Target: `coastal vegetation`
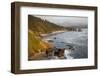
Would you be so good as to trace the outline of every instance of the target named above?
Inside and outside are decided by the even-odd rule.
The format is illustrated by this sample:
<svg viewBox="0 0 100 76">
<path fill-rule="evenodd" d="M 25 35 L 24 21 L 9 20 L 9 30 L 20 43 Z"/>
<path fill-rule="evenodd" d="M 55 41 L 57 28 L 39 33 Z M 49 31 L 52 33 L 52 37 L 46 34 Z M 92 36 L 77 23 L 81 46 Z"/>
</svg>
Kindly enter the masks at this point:
<svg viewBox="0 0 100 76">
<path fill-rule="evenodd" d="M 44 34 L 49 34 L 55 31 L 64 30 L 65 28 L 61 26 L 55 24 L 47 21 L 48 20 L 43 20 L 34 16 L 30 15 L 28 15 L 28 55 L 29 59 L 33 59 L 31 58 L 33 57 L 37 54 L 42 53 L 40 52 L 44 52 L 48 49 L 54 47 L 52 45 L 47 42 L 46 42 L 41 39 L 41 35 Z"/>
</svg>

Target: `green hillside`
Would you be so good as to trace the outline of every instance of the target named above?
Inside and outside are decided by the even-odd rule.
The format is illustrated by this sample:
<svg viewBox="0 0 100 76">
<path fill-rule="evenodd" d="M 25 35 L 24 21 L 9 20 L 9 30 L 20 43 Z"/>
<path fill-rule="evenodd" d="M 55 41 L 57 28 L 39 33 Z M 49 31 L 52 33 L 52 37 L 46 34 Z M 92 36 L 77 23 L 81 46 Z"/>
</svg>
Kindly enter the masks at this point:
<svg viewBox="0 0 100 76">
<path fill-rule="evenodd" d="M 31 30 L 36 34 L 40 34 L 43 33 L 41 34 L 46 33 L 50 33 L 54 31 L 66 29 L 64 27 L 56 25 L 56 24 L 46 21 L 48 20 L 43 20 L 39 18 L 35 17 L 31 15 L 28 15 L 28 23 L 29 21 L 28 26 L 29 24 L 28 28 Z"/>
<path fill-rule="evenodd" d="M 28 16 L 28 55 L 30 60 L 32 56 L 33 57 L 36 53 L 45 52 L 47 49 L 52 48 L 52 44 L 51 46 L 49 43 L 42 41 L 41 36 L 40 38 L 40 34 L 48 34 L 54 31 L 66 29 L 64 27 L 56 25 L 56 24 L 49 22 L 45 20 L 43 20 L 39 18 L 29 15 Z"/>
<path fill-rule="evenodd" d="M 30 30 L 28 32 L 28 56 L 30 57 L 36 54 L 37 53 L 39 53 L 43 51 L 47 51 L 45 50 L 51 47 L 51 45 L 45 42 L 44 42 L 39 38 L 37 38 L 35 34 Z"/>
</svg>

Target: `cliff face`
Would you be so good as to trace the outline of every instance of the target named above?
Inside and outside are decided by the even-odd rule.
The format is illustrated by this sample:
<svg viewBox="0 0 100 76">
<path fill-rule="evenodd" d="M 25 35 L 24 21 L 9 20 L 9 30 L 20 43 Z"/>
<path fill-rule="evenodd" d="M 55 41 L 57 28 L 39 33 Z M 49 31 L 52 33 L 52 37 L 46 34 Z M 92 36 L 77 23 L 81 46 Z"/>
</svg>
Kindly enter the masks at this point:
<svg viewBox="0 0 100 76">
<path fill-rule="evenodd" d="M 52 44 L 51 46 L 49 43 L 42 41 L 41 37 L 39 36 L 42 34 L 48 34 L 54 31 L 63 30 L 64 28 L 64 27 L 56 25 L 56 24 L 48 22 L 49 21 L 43 20 L 42 19 L 29 15 L 28 16 L 28 53 L 29 59 L 32 55 L 33 57 L 36 53 L 45 52 L 48 48 L 52 48 Z"/>
</svg>

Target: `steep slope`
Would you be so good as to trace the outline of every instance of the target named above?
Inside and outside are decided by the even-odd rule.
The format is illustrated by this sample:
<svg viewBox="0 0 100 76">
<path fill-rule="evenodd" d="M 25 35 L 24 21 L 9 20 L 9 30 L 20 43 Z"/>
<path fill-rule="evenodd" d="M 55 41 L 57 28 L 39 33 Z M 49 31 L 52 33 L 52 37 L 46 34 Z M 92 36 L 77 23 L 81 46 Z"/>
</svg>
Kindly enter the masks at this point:
<svg viewBox="0 0 100 76">
<path fill-rule="evenodd" d="M 37 34 L 46 33 L 50 33 L 54 31 L 66 29 L 64 27 L 56 25 L 56 24 L 46 21 L 48 20 L 43 20 L 39 18 L 35 17 L 31 15 L 28 15 L 28 23 L 29 21 L 28 26 L 29 24 L 28 28 L 33 31 L 33 32 Z"/>
<path fill-rule="evenodd" d="M 61 30 L 65 29 L 64 28 L 64 27 L 59 26 L 53 23 L 51 23 L 45 20 L 43 20 L 39 18 L 29 15 L 28 18 L 28 53 L 29 59 L 33 59 L 31 58 L 38 53 L 44 52 L 48 49 L 53 47 L 53 46 L 46 42 L 42 41 L 41 36 L 40 38 L 40 34 L 48 34 L 54 31 Z"/>
<path fill-rule="evenodd" d="M 41 53 L 39 52 L 47 51 L 45 50 L 49 48 L 52 47 L 51 45 L 47 43 L 42 41 L 41 39 L 36 37 L 34 33 L 30 30 L 28 32 L 28 56 L 30 57 L 36 54 L 37 53 Z"/>
</svg>

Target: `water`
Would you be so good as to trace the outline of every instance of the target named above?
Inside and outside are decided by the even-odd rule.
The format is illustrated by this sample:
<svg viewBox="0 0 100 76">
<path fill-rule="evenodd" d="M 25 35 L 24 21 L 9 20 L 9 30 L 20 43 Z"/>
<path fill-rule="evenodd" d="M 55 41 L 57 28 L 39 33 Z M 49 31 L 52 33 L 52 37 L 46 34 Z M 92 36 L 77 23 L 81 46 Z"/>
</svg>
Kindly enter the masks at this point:
<svg viewBox="0 0 100 76">
<path fill-rule="evenodd" d="M 88 58 L 88 34 L 87 29 L 82 29 L 82 31 L 81 32 L 73 31 L 66 31 L 63 33 L 52 35 L 53 36 L 44 37 L 44 40 L 48 40 L 49 39 L 53 41 L 52 44 L 57 48 L 65 48 L 66 50 L 64 52 L 65 57 L 68 59 L 74 59 L 78 58 L 76 59 L 83 58 Z M 70 46 L 74 49 L 72 50 L 68 50 L 69 47 L 67 46 Z"/>
</svg>

